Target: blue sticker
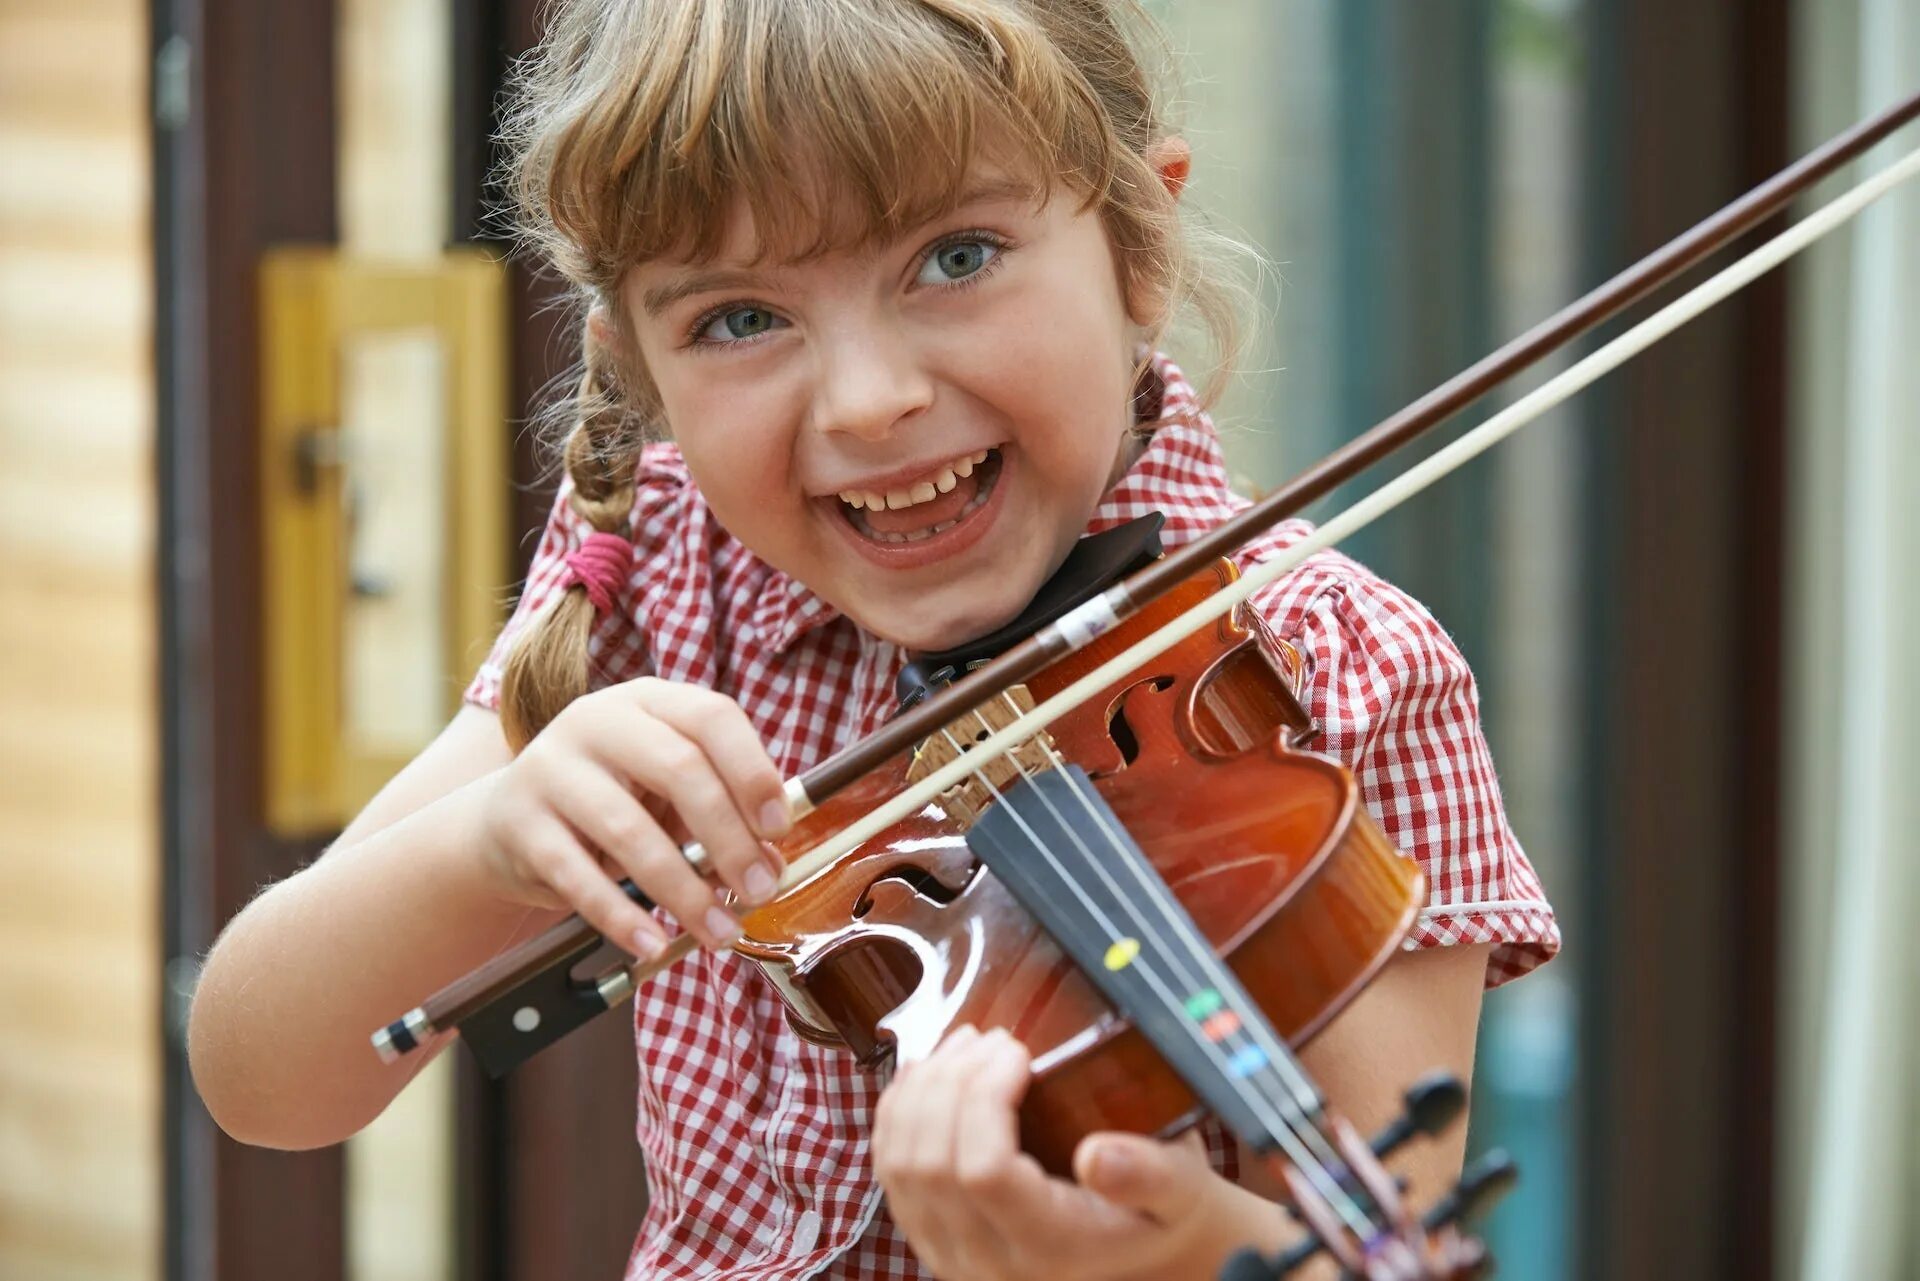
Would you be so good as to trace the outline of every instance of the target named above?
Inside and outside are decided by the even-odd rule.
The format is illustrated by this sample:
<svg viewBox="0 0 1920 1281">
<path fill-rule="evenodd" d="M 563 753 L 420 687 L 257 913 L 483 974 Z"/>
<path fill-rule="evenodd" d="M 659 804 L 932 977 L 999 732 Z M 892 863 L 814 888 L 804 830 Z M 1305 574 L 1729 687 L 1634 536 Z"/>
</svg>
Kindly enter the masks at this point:
<svg viewBox="0 0 1920 1281">
<path fill-rule="evenodd" d="M 1268 1058 L 1259 1046 L 1250 1044 L 1242 1047 L 1234 1053 L 1228 1064 L 1229 1070 L 1237 1077 L 1244 1078 L 1252 1075 L 1268 1064 Z"/>
</svg>

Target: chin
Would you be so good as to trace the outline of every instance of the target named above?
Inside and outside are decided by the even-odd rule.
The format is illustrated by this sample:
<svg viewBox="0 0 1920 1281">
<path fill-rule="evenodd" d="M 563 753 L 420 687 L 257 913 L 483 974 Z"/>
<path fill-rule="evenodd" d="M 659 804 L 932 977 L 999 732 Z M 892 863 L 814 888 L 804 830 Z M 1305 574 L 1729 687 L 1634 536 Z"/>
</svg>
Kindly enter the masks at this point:
<svg viewBox="0 0 1920 1281">
<path fill-rule="evenodd" d="M 927 609 L 925 602 L 907 600 L 886 611 L 884 620 L 855 619 L 872 632 L 915 653 L 938 652 L 958 647 L 995 630 L 1017 616 L 1032 596 L 1030 592 L 1011 602 L 995 602 L 988 608 L 982 609 L 979 602 L 969 602 L 967 607 L 953 610 Z"/>
</svg>

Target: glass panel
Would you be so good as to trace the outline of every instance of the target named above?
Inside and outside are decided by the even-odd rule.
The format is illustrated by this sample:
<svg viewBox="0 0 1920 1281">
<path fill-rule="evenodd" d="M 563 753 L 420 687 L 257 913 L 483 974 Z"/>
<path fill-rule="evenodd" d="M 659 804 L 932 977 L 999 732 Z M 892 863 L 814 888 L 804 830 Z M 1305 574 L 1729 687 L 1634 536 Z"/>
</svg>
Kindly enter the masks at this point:
<svg viewBox="0 0 1920 1281">
<path fill-rule="evenodd" d="M 352 585 L 345 620 L 344 718 L 356 757 L 401 763 L 443 725 L 465 674 L 447 670 L 446 370 L 444 353 L 428 335 L 394 333 L 366 336 L 341 352 L 343 436 L 347 467 Z M 340 221 L 343 252 L 361 258 L 432 261 L 444 245 L 450 198 L 451 0 L 340 0 L 338 62 Z M 349 1281 L 450 1281 L 454 1268 L 454 1058 L 445 1055 L 418 1077 L 380 1119 L 347 1145 L 347 1252 Z"/>
<path fill-rule="evenodd" d="M 341 447 L 343 452 L 349 584 L 343 625 L 345 732 L 356 755 L 407 758 L 435 735 L 446 719 L 452 674 L 445 670 L 447 619 L 446 379 L 441 345 L 433 333 L 386 332 L 351 336 L 341 352 Z"/>
</svg>

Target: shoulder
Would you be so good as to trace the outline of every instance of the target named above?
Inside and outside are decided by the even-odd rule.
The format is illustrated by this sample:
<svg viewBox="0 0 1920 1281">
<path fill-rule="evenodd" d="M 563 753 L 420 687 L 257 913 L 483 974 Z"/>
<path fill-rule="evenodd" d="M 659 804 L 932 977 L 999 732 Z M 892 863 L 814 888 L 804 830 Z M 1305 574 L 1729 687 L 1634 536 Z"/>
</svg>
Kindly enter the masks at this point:
<svg viewBox="0 0 1920 1281">
<path fill-rule="evenodd" d="M 1472 673 L 1453 639 L 1419 600 L 1354 559 L 1336 551 L 1320 549 L 1253 597 L 1253 605 L 1273 632 L 1296 647 L 1307 666 L 1309 685 L 1338 698 L 1336 710 L 1348 719 L 1376 715 L 1411 691 L 1453 686 L 1477 715 Z M 1285 556 L 1313 531 L 1310 522 L 1288 521 L 1246 547 L 1238 559 L 1243 570 Z"/>
<path fill-rule="evenodd" d="M 1253 605 L 1271 632 L 1295 647 L 1302 662 L 1300 701 L 1319 731 L 1310 748 L 1341 760 L 1353 771 L 1364 804 L 1392 842 L 1423 866 L 1431 898 L 1409 945 L 1427 947 L 1467 942 L 1496 944 L 1487 971 L 1488 984 L 1504 982 L 1550 958 L 1559 947 L 1559 930 L 1535 872 L 1508 825 L 1495 767 L 1484 737 L 1477 684 L 1464 656 L 1439 622 L 1416 598 L 1348 556 L 1319 550 L 1253 597 Z M 1239 559 L 1243 569 L 1285 555 L 1312 531 L 1306 522 L 1292 521 L 1248 546 Z"/>
</svg>

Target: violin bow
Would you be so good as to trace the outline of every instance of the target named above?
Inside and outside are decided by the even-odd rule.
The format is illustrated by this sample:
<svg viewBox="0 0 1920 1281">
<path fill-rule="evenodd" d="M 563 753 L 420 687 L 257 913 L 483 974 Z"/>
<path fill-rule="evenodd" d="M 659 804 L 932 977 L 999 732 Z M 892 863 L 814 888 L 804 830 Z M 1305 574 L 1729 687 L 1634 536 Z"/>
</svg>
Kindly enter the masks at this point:
<svg viewBox="0 0 1920 1281">
<path fill-rule="evenodd" d="M 890 721 L 874 734 L 785 784 L 795 816 L 1102 634 L 1152 599 L 1314 501 L 1782 210 L 1788 202 L 1920 115 L 1919 92 L 1849 129 L 1366 432 L 1265 499 L 1129 577 Z M 1082 702 L 1285 575 L 1310 556 L 1346 538 L 1848 221 L 1920 170 L 1917 148 L 1630 328 L 1484 422 L 1327 520 L 1282 555 L 1247 569 L 1239 579 L 1143 639 L 792 861 L 778 887 L 783 895 L 867 840 L 920 809 L 988 761 L 1017 746 Z M 472 972 L 371 1036 L 383 1061 L 396 1061 L 430 1038 L 480 1015 L 542 974 L 569 985 L 568 967 L 601 942 L 591 926 L 575 915 Z M 568 1028 L 630 996 L 638 984 L 695 950 L 695 939 L 682 933 L 657 957 L 609 972 L 593 983 L 599 1004 Z M 548 1027 L 529 1054 L 567 1029 Z M 687 849 L 696 864 L 705 859 L 696 843 Z"/>
</svg>

